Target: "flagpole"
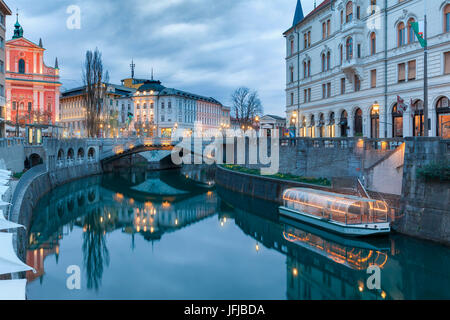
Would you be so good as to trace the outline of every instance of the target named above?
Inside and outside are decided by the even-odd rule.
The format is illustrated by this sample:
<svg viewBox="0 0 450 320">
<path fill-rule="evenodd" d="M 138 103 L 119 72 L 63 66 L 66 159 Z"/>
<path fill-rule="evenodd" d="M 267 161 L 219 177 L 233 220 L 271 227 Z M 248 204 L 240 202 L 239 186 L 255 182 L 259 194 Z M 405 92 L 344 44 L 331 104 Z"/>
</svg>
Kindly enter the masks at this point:
<svg viewBox="0 0 450 320">
<path fill-rule="evenodd" d="M 427 35 L 427 17 L 426 12 L 425 10 L 424 21 L 424 38 L 425 42 L 424 51 L 424 106 L 423 104 L 424 112 L 424 136 L 427 137 L 429 136 L 429 131 L 428 108 L 428 56 Z"/>
</svg>

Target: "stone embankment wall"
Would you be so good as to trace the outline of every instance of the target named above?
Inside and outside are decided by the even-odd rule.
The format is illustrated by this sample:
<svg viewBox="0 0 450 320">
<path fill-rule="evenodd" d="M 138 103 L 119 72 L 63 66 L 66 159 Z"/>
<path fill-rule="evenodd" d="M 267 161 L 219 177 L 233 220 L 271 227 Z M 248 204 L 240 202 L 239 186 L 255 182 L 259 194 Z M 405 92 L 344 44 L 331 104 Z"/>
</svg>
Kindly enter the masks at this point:
<svg viewBox="0 0 450 320">
<path fill-rule="evenodd" d="M 23 143 L 23 139 L 9 138 L 7 139 L 1 139 L 0 144 L 0 159 L 3 159 L 4 164 L 7 169 L 15 173 L 22 172 L 24 168 L 25 154 Z"/>
<path fill-rule="evenodd" d="M 435 241 L 450 245 L 450 181 L 428 181 L 418 176 L 417 170 L 427 164 L 439 162 L 450 162 L 450 140 L 443 140 L 436 138 L 406 138 L 404 171 L 403 172 L 402 201 L 401 199 L 401 218 L 396 221 L 396 225 L 399 231 L 405 234 L 421 238 Z"/>
<path fill-rule="evenodd" d="M 39 200 L 46 194 L 56 187 L 69 182 L 85 177 L 102 173 L 100 165 L 96 163 L 85 164 L 75 165 L 70 167 L 62 168 L 48 172 L 45 165 L 41 165 L 33 168 L 23 175 L 17 186 L 13 196 L 13 205 L 10 212 L 10 219 L 15 222 L 26 226 L 28 231 L 31 225 L 33 209 L 35 208 Z M 20 258 L 25 259 L 27 240 L 27 231 L 20 229 L 18 233 L 17 253 Z"/>
</svg>

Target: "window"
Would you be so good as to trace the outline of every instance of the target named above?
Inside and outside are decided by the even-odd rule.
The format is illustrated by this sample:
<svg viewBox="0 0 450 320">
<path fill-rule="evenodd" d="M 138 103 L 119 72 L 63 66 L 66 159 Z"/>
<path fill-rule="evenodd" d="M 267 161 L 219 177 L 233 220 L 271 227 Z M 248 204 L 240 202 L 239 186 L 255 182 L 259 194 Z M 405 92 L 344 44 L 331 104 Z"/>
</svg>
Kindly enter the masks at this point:
<svg viewBox="0 0 450 320">
<path fill-rule="evenodd" d="M 393 137 L 403 137 L 403 115 L 402 113 L 398 111 L 398 107 L 397 104 L 395 104 L 392 111 L 392 115 L 393 133 Z"/>
<path fill-rule="evenodd" d="M 375 32 L 372 32 L 370 36 L 370 53 L 371 55 L 375 55 L 376 53 L 376 36 Z"/>
<path fill-rule="evenodd" d="M 402 22 L 398 24 L 397 29 L 398 45 L 399 47 L 405 44 L 405 26 L 403 22 Z"/>
<path fill-rule="evenodd" d="M 360 58 L 361 58 L 361 44 L 358 44 L 357 47 L 357 57 Z"/>
<path fill-rule="evenodd" d="M 330 70 L 331 66 L 331 53 L 329 52 L 327 52 L 327 70 Z"/>
<path fill-rule="evenodd" d="M 308 99 L 307 100 L 308 90 L 306 89 L 304 89 L 304 103 L 306 103 Z"/>
<path fill-rule="evenodd" d="M 307 76 L 310 77 L 311 75 L 311 62 L 312 61 L 308 60 L 307 65 Z"/>
<path fill-rule="evenodd" d="M 415 80 L 416 78 L 416 60 L 413 60 L 408 62 L 408 80 Z"/>
<path fill-rule="evenodd" d="M 307 88 L 308 96 L 308 102 L 312 101 L 311 100 L 311 88 L 309 88 L 308 90 Z"/>
<path fill-rule="evenodd" d="M 341 45 L 339 46 L 340 56 L 340 65 L 342 65 L 343 61 L 343 45 Z"/>
<path fill-rule="evenodd" d="M 376 86 L 377 78 L 376 80 L 377 75 L 377 72 L 375 68 L 374 70 L 371 70 L 371 88 L 375 88 Z"/>
<path fill-rule="evenodd" d="M 376 0 L 372 0 L 370 1 L 371 9 L 371 14 L 374 14 L 376 11 L 376 4 L 377 6 Z"/>
<path fill-rule="evenodd" d="M 405 63 L 402 63 L 398 65 L 398 82 L 404 82 L 405 80 Z"/>
<path fill-rule="evenodd" d="M 311 31 L 308 31 L 307 36 L 308 34 L 308 47 L 312 46 L 311 45 Z"/>
<path fill-rule="evenodd" d="M 444 9 L 444 32 L 450 32 L 450 4 L 447 4 Z"/>
<path fill-rule="evenodd" d="M 408 21 L 408 43 L 412 43 L 416 41 L 414 30 L 411 24 L 415 22 L 416 21 L 412 18 L 411 17 Z"/>
<path fill-rule="evenodd" d="M 450 74 L 450 50 L 449 52 L 445 52 L 444 55 L 444 74 Z"/>
<path fill-rule="evenodd" d="M 348 37 L 346 43 L 346 58 L 347 60 L 351 60 L 353 57 L 353 41 L 351 37 Z"/>
<path fill-rule="evenodd" d="M 22 74 L 26 73 L 25 72 L 25 61 L 22 59 L 20 59 L 18 63 L 18 70 L 19 70 L 18 72 Z"/>
<path fill-rule="evenodd" d="M 352 21 L 353 15 L 353 3 L 350 1 L 349 1 L 346 6 L 346 21 L 347 23 Z"/>
<path fill-rule="evenodd" d="M 360 17 L 360 11 L 361 11 L 359 6 L 357 6 L 357 18 L 359 21 Z"/>
<path fill-rule="evenodd" d="M 0 72 L 3 73 L 4 73 L 4 63 L 1 59 L 0 61 Z"/>
<path fill-rule="evenodd" d="M 331 20 L 327 20 L 327 36 L 329 37 L 331 33 Z"/>
<path fill-rule="evenodd" d="M 304 35 L 304 48 L 305 50 L 308 46 L 308 37 L 306 32 Z"/>
<path fill-rule="evenodd" d="M 322 37 L 324 40 L 327 36 L 327 27 L 326 22 L 323 22 L 322 25 Z"/>
<path fill-rule="evenodd" d="M 290 104 L 293 105 L 294 103 L 294 93 L 290 93 Z"/>
<path fill-rule="evenodd" d="M 322 98 L 325 98 L 326 96 L 326 84 L 322 84 Z"/>
<path fill-rule="evenodd" d="M 342 26 L 343 23 L 343 11 L 341 11 L 340 14 L 340 22 Z"/>
<path fill-rule="evenodd" d="M 292 38 L 290 41 L 290 55 L 294 54 L 294 41 Z"/>
<path fill-rule="evenodd" d="M 292 83 L 294 80 L 294 72 L 293 67 L 290 67 L 290 82 Z"/>
<path fill-rule="evenodd" d="M 161 109 L 164 109 L 165 107 L 165 103 L 163 102 L 161 102 Z"/>
<path fill-rule="evenodd" d="M 356 112 L 355 110 L 354 123 L 354 135 L 357 136 L 362 136 L 363 134 L 363 113 L 361 109 L 359 108 L 357 108 Z"/>
<path fill-rule="evenodd" d="M 345 87 L 346 83 L 345 82 L 345 78 L 341 78 L 341 94 L 345 94 Z"/>
<path fill-rule="evenodd" d="M 321 56 L 322 64 L 322 71 L 323 73 L 326 69 L 326 58 L 324 53 L 323 52 Z"/>
<path fill-rule="evenodd" d="M 303 68 L 304 72 L 303 77 L 306 78 L 307 78 L 307 63 L 305 60 L 303 63 Z"/>
<path fill-rule="evenodd" d="M 439 136 L 445 139 L 450 139 L 450 114 L 449 99 L 445 97 L 441 97 L 438 101 L 436 105 L 437 121 L 437 136 Z"/>
<path fill-rule="evenodd" d="M 361 87 L 361 83 L 359 78 L 356 74 L 354 77 L 354 88 L 355 92 L 356 92 L 360 91 Z"/>
<path fill-rule="evenodd" d="M 331 83 L 327 83 L 327 97 L 330 98 L 331 96 Z"/>
</svg>

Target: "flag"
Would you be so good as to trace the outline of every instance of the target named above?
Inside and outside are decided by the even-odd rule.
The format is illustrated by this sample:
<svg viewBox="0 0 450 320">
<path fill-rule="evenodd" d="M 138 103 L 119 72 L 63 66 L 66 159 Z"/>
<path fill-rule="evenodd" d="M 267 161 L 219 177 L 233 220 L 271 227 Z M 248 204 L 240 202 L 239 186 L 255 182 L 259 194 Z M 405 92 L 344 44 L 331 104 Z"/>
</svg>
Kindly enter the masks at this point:
<svg viewBox="0 0 450 320">
<path fill-rule="evenodd" d="M 404 100 L 399 96 L 397 96 L 397 112 L 401 114 L 402 114 L 407 111 L 408 107 L 404 102 Z"/>
<path fill-rule="evenodd" d="M 420 22 L 411 22 L 410 24 L 419 42 L 424 49 L 427 45 L 427 41 L 424 38 L 424 33 L 420 30 L 424 28 L 418 23 Z"/>
</svg>

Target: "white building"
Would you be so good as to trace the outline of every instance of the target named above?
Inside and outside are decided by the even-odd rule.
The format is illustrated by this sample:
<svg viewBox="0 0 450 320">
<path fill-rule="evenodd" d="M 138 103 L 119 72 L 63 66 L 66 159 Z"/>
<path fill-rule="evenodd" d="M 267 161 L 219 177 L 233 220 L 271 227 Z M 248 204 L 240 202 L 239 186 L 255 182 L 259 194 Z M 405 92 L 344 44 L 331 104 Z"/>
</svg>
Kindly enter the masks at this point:
<svg viewBox="0 0 450 320">
<path fill-rule="evenodd" d="M 424 66 L 424 52 L 410 25 L 411 21 L 422 23 L 426 12 L 428 21 L 428 106 L 430 122 L 429 135 L 450 138 L 450 0 L 325 0 L 310 13 L 304 17 L 300 0 L 298 0 L 293 26 L 284 33 L 286 40 L 286 103 L 287 123 L 299 136 L 316 137 L 363 136 L 376 138 L 390 137 L 423 136 Z M 409 106 L 403 114 L 397 109 L 397 95 Z"/>
<path fill-rule="evenodd" d="M 266 136 L 271 136 L 275 134 L 279 137 L 283 137 L 284 135 L 284 131 L 286 127 L 286 118 L 284 118 L 274 115 L 267 114 L 267 115 L 262 116 L 260 120 L 260 130 L 265 133 L 263 134 Z"/>
<path fill-rule="evenodd" d="M 112 84 L 107 84 L 105 96 L 103 100 L 102 109 L 100 117 L 101 122 L 99 136 L 104 137 L 120 137 L 124 136 L 128 129 L 129 125 L 128 118 L 128 113 L 132 114 L 134 109 L 132 95 L 135 91 L 134 89 Z M 85 87 L 73 88 L 62 93 L 60 99 L 59 125 L 63 127 L 63 137 L 87 137 L 86 120 L 85 91 Z"/>
<path fill-rule="evenodd" d="M 144 136 L 156 136 L 169 138 L 176 134 L 182 136 L 190 135 L 196 130 L 203 132 L 210 130 L 217 130 L 223 127 L 224 122 L 229 123 L 229 109 L 213 98 L 201 96 L 176 89 L 164 87 L 161 82 L 153 79 L 145 81 L 133 95 L 133 100 L 135 109 L 134 113 L 133 126 L 136 134 Z"/>
</svg>

